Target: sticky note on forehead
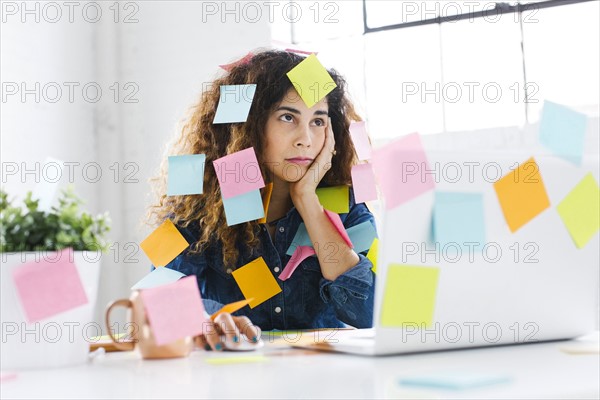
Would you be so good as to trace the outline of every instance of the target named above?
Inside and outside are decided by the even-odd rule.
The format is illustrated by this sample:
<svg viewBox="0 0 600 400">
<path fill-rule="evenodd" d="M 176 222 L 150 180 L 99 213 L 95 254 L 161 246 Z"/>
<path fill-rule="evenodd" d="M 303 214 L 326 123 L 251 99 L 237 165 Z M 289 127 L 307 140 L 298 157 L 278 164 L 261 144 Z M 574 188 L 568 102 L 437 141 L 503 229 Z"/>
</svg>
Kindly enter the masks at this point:
<svg viewBox="0 0 600 400">
<path fill-rule="evenodd" d="M 337 87 L 331 76 L 323 65 L 319 61 L 315 55 L 313 53 L 286 74 L 309 109 L 313 106 L 333 90 Z"/>
<path fill-rule="evenodd" d="M 248 300 L 252 299 L 249 303 L 250 308 L 254 308 L 282 291 L 270 270 L 261 256 L 253 261 L 234 271 L 232 274 L 245 298 Z"/>
</svg>

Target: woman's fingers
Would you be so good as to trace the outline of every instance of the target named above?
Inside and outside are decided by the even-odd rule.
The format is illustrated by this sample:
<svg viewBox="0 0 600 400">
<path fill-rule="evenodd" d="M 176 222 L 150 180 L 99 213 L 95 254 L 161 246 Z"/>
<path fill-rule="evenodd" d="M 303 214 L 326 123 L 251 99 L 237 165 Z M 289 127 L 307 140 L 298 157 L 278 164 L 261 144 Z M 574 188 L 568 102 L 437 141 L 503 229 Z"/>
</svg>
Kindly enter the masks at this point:
<svg viewBox="0 0 600 400">
<path fill-rule="evenodd" d="M 253 325 L 249 318 L 245 316 L 241 316 L 237 317 L 232 317 L 239 331 L 252 343 L 257 343 L 260 339 L 260 330 L 257 326 Z"/>
<path fill-rule="evenodd" d="M 205 339 L 211 349 L 219 351 L 223 350 L 223 344 L 221 340 L 221 334 L 220 330 L 215 322 L 205 324 L 205 328 L 204 335 Z"/>
<path fill-rule="evenodd" d="M 220 331 L 222 335 L 225 334 L 225 339 L 229 345 L 233 344 L 234 346 L 240 343 L 240 333 L 232 316 L 228 313 L 221 313 L 215 318 L 214 323 Z"/>
<path fill-rule="evenodd" d="M 194 345 L 198 348 L 206 350 L 211 350 L 212 348 L 208 343 L 206 338 L 204 334 L 194 337 Z"/>
</svg>

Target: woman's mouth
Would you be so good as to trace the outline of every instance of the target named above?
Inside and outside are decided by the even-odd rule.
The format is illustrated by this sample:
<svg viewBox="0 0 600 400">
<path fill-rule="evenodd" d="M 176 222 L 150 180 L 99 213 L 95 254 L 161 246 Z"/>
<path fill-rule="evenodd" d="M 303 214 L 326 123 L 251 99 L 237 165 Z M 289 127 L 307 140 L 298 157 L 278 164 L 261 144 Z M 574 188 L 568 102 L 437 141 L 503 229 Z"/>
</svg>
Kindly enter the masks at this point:
<svg viewBox="0 0 600 400">
<path fill-rule="evenodd" d="M 312 158 L 304 157 L 294 157 L 296 158 L 291 158 L 285 159 L 287 162 L 300 165 L 308 165 L 312 163 L 313 161 L 313 159 Z"/>
</svg>

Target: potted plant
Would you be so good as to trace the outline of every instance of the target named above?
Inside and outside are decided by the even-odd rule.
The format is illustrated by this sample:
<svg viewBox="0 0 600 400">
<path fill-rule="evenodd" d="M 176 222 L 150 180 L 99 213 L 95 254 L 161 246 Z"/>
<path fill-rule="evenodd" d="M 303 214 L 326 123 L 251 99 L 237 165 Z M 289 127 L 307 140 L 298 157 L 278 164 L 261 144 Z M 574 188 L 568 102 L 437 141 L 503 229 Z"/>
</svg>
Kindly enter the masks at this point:
<svg viewBox="0 0 600 400">
<path fill-rule="evenodd" d="M 93 322 L 93 318 L 98 288 L 101 252 L 107 248 L 106 234 L 109 230 L 110 221 L 106 213 L 94 216 L 81 210 L 83 202 L 74 194 L 72 187 L 60 191 L 57 205 L 49 211 L 39 210 L 39 202 L 28 192 L 22 206 L 14 203 L 4 190 L 0 190 L 0 282 L 2 338 L 0 356 L 0 366 L 2 370 L 70 365 L 86 361 L 89 349 L 89 340 L 101 332 L 100 327 Z M 55 261 L 64 254 L 68 254 L 76 268 L 87 298 L 87 303 L 34 322 L 27 319 L 13 279 L 13 272 L 24 264 L 34 265 L 36 269 Z"/>
</svg>

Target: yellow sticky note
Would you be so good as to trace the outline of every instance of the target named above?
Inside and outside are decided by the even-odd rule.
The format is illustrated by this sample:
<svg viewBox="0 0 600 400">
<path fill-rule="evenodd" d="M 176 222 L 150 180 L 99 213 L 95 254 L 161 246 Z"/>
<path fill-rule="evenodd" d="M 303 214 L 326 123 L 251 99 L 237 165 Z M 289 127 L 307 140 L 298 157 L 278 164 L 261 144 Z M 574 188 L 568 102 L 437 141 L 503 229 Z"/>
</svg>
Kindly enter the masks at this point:
<svg viewBox="0 0 600 400">
<path fill-rule="evenodd" d="M 433 318 L 439 273 L 439 269 L 434 267 L 413 266 L 394 264 L 389 264 L 382 307 L 381 322 L 383 326 L 394 327 L 402 327 L 408 325 L 418 325 L 418 327 L 427 327 L 431 326 Z"/>
<path fill-rule="evenodd" d="M 378 245 L 379 241 L 378 238 L 375 238 L 372 243 L 370 248 L 367 254 L 367 258 L 371 261 L 373 265 L 372 269 L 374 273 L 376 273 L 377 265 Z"/>
<path fill-rule="evenodd" d="M 232 274 L 245 298 L 249 300 L 250 307 L 254 308 L 282 291 L 273 275 L 261 256 L 253 261 L 234 271 Z"/>
<path fill-rule="evenodd" d="M 273 188 L 273 183 L 270 183 L 265 186 L 262 196 L 262 197 L 264 212 L 264 217 L 258 220 L 258 224 L 259 223 L 263 224 L 266 223 L 266 219 L 271 196 Z"/>
<path fill-rule="evenodd" d="M 539 171 L 539 167 L 532 157 L 517 168 L 493 184 L 506 221 L 510 229 L 513 233 L 534 218 L 543 211 L 550 206 L 550 204 L 542 178 Z"/>
<path fill-rule="evenodd" d="M 309 109 L 313 106 L 333 90 L 337 86 L 325 67 L 321 64 L 315 55 L 313 53 L 286 74 Z"/>
<path fill-rule="evenodd" d="M 206 358 L 206 362 L 209 364 L 216 365 L 237 364 L 242 363 L 265 362 L 269 359 L 263 355 L 258 355 L 256 356 L 245 356 L 223 357 L 216 357 Z"/>
<path fill-rule="evenodd" d="M 211 316 L 211 320 L 215 321 L 214 320 L 219 314 L 226 313 L 233 313 L 239 310 L 250 303 L 250 302 L 255 299 L 251 298 L 250 299 L 238 301 L 236 302 L 230 303 L 224 306 L 219 310 L 212 315 Z"/>
<path fill-rule="evenodd" d="M 348 213 L 349 211 L 349 187 L 344 185 L 332 187 L 322 188 L 317 189 L 316 193 L 322 206 L 328 210 L 339 214 Z"/>
<path fill-rule="evenodd" d="M 600 229 L 600 188 L 594 178 L 592 173 L 588 173 L 576 186 L 560 203 L 557 207 L 557 211 L 575 243 L 578 248 L 583 248 Z"/>
<path fill-rule="evenodd" d="M 151 261 L 155 267 L 162 267 L 166 265 L 181 253 L 189 244 L 170 220 L 167 220 L 154 231 L 145 239 L 140 244 L 142 249 Z"/>
</svg>

